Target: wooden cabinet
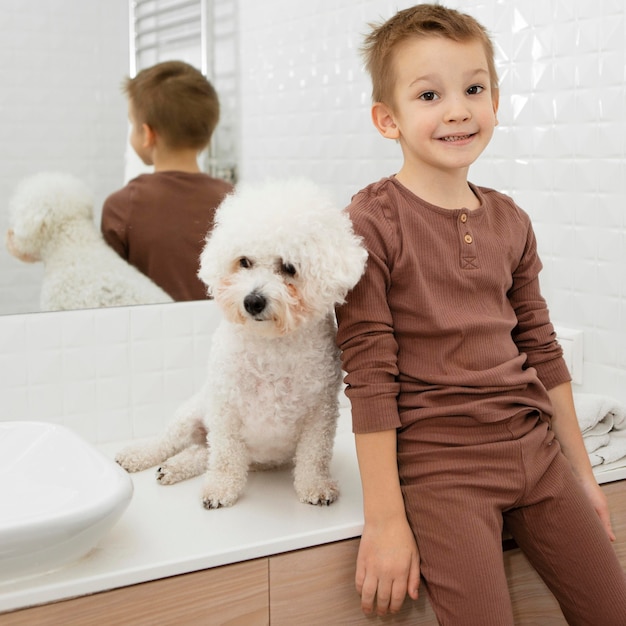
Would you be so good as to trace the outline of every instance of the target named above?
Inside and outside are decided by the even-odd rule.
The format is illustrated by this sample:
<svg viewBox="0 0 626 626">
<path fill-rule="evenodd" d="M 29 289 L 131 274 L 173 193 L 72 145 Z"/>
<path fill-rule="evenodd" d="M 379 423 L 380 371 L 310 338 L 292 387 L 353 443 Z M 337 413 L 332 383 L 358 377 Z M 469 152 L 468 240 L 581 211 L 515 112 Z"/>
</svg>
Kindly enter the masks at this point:
<svg viewBox="0 0 626 626">
<path fill-rule="evenodd" d="M 124 626 L 206 626 L 216 625 L 241 626 L 265 626 L 269 624 L 268 579 L 268 559 L 259 559 L 168 578 L 0 615 L 0 625 L 6 626 L 108 626 L 117 624 Z"/>
<path fill-rule="evenodd" d="M 354 587 L 354 571 L 359 539 L 353 539 L 232 565 L 225 566 L 0 615 L 1 626 L 101 626 L 112 624 L 135 626 L 202 626 L 225 625 L 258 626 L 270 624 L 276 626 L 374 625 L 388 623 L 389 619 L 367 618 L 361 613 L 360 602 Z M 516 623 L 527 625 L 562 626 L 566 624 L 555 599 L 518 548 L 503 552 Z M 602 486 L 609 499 L 614 529 L 618 538 L 615 546 L 622 565 L 626 568 L 626 481 L 620 481 Z M 392 623 L 435 626 L 437 623 L 424 591 L 417 602 L 407 600 L 400 614 L 393 618 Z"/>
</svg>

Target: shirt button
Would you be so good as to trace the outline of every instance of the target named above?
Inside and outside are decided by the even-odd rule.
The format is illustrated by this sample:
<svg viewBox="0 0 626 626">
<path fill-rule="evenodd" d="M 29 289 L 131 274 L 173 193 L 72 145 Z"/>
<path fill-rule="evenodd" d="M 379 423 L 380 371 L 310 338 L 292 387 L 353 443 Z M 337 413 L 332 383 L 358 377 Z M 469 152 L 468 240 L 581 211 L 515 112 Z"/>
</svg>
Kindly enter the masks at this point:
<svg viewBox="0 0 626 626">
<path fill-rule="evenodd" d="M 462 223 L 466 223 L 468 218 L 467 214 L 463 213 L 462 215 L 461 213 L 460 219 Z"/>
<path fill-rule="evenodd" d="M 473 242 L 473 238 L 472 237 L 469 233 L 464 236 L 464 240 L 467 244 L 471 244 Z"/>
</svg>

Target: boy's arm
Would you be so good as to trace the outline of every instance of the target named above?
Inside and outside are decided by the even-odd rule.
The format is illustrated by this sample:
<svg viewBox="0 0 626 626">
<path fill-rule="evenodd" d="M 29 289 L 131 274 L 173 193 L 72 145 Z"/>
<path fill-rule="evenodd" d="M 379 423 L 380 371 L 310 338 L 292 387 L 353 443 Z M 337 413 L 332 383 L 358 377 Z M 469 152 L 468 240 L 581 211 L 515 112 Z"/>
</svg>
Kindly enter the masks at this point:
<svg viewBox="0 0 626 626">
<path fill-rule="evenodd" d="M 128 259 L 127 243 L 125 234 L 128 221 L 127 211 L 129 202 L 127 198 L 128 192 L 128 186 L 110 195 L 105 201 L 102 209 L 100 230 L 106 243 L 122 258 L 126 260 Z"/>
<path fill-rule="evenodd" d="M 382 614 L 399 612 L 407 592 L 412 598 L 417 599 L 419 580 L 419 559 L 415 540 L 407 519 L 398 475 L 396 430 L 400 425 L 397 401 L 399 391 L 397 359 L 398 348 L 395 336 L 393 319 L 387 299 L 391 278 L 389 269 L 395 257 L 396 230 L 388 221 L 388 213 L 378 202 L 378 198 L 359 192 L 348 209 L 356 234 L 362 237 L 368 252 L 367 266 L 362 278 L 346 298 L 346 303 L 337 309 L 337 343 L 341 350 L 352 414 L 363 493 L 365 521 L 359 549 L 355 581 L 364 613 Z"/>
<path fill-rule="evenodd" d="M 355 435 L 357 453 L 363 492 L 365 522 L 359 549 L 355 581 L 357 590 L 361 597 L 362 610 L 367 614 L 375 612 L 379 615 L 384 615 L 388 612 L 395 613 L 401 609 L 407 590 L 411 598 L 417 599 L 419 582 L 419 557 L 414 537 L 407 520 L 398 474 L 396 447 L 396 429 Z"/>
<path fill-rule="evenodd" d="M 594 476 L 588 454 L 585 447 L 576 414 L 570 382 L 566 382 L 553 388 L 548 391 L 553 408 L 552 428 L 564 454 L 570 463 L 575 474 L 601 520 L 611 541 L 616 540 L 612 529 L 606 496 L 599 486 Z"/>
</svg>

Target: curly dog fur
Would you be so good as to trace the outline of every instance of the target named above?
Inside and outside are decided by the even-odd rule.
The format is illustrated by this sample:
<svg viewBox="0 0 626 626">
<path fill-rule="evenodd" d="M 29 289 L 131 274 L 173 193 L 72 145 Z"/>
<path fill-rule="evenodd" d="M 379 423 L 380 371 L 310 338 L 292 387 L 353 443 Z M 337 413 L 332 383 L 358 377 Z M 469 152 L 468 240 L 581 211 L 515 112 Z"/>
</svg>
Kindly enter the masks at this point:
<svg viewBox="0 0 626 626">
<path fill-rule="evenodd" d="M 7 237 L 7 248 L 17 259 L 27 262 L 43 262 L 45 267 L 39 307 L 44 311 L 64 310 L 153 303 L 172 302 L 170 296 L 136 268 L 128 263 L 106 244 L 93 219 L 93 200 L 91 192 L 83 182 L 71 175 L 63 173 L 44 172 L 22 179 L 9 202 L 10 228 Z"/>
<path fill-rule="evenodd" d="M 341 367 L 335 340 L 334 306 L 343 302 L 348 291 L 359 281 L 368 255 L 356 236 L 346 213 L 336 207 L 316 185 L 303 180 L 266 183 L 258 186 L 242 186 L 222 203 L 202 254 L 199 274 L 224 315 L 212 339 L 206 383 L 203 389 L 181 407 L 163 436 L 144 444 L 133 445 L 119 453 L 115 459 L 130 472 L 158 465 L 157 480 L 164 485 L 174 483 L 205 472 L 202 500 L 206 509 L 233 505 L 245 487 L 249 468 L 265 468 L 293 464 L 294 488 L 301 502 L 330 505 L 338 496 L 338 488 L 329 471 L 338 414 L 338 398 L 341 382 Z"/>
</svg>

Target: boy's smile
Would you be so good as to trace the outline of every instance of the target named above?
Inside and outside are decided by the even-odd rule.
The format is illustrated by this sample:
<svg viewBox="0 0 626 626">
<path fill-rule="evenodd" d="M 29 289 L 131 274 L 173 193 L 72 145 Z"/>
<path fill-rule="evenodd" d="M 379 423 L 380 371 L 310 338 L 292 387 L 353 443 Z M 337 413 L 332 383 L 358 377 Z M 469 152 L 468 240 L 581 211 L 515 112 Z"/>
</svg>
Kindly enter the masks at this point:
<svg viewBox="0 0 626 626">
<path fill-rule="evenodd" d="M 449 136 L 440 138 L 444 141 L 459 141 L 471 137 L 471 135 L 464 135 L 460 136 Z"/>
<path fill-rule="evenodd" d="M 480 41 L 457 42 L 437 36 L 408 39 L 399 46 L 394 55 L 395 86 L 392 103 L 375 103 L 372 113 L 375 124 L 383 136 L 399 140 L 403 152 L 404 164 L 397 178 L 404 183 L 412 181 L 411 187 L 423 187 L 418 181 L 447 178 L 451 175 L 466 180 L 469 167 L 478 157 L 489 143 L 496 125 L 497 93 L 493 88 L 484 48 Z"/>
</svg>

